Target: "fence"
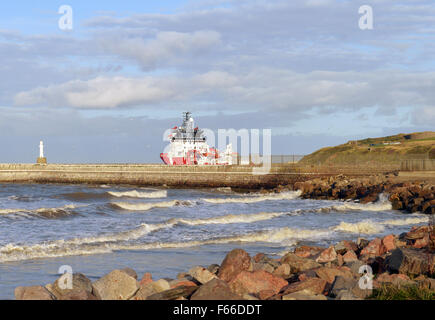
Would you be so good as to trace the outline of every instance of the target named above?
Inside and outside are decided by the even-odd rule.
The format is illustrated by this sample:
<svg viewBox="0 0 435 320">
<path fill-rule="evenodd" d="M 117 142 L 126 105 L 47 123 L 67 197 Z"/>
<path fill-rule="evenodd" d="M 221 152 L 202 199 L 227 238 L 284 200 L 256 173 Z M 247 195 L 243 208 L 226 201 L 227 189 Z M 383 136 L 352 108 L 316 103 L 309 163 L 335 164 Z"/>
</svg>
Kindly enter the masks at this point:
<svg viewBox="0 0 435 320">
<path fill-rule="evenodd" d="M 304 156 L 305 155 L 272 155 L 271 158 L 272 156 L 271 162 L 274 163 L 283 163 L 281 164 L 290 163 L 296 163 L 300 161 Z"/>
<path fill-rule="evenodd" d="M 401 163 L 401 171 L 435 171 L 435 159 L 415 159 L 411 160 L 403 160 Z"/>
</svg>

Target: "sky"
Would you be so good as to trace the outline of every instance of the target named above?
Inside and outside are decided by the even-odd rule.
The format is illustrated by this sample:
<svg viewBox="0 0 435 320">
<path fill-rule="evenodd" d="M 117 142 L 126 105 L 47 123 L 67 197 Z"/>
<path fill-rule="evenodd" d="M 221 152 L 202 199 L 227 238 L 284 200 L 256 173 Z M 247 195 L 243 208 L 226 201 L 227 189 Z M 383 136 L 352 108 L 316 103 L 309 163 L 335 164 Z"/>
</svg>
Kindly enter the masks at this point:
<svg viewBox="0 0 435 320">
<path fill-rule="evenodd" d="M 308 154 L 320 148 L 344 143 L 350 140 L 419 131 L 435 130 L 435 5 L 432 0 L 360 0 L 302 0 L 272 1 L 254 0 L 90 1 L 51 1 L 35 2 L 17 0 L 0 2 L 0 147 L 0 163 L 34 163 L 39 153 L 39 141 L 43 140 L 48 161 L 52 163 L 129 163 L 160 162 L 159 155 L 167 144 L 163 138 L 165 130 L 180 124 L 183 111 L 191 111 L 198 126 L 210 129 L 272 129 L 272 154 Z M 59 7 L 69 5 L 72 10 L 72 30 L 62 30 L 59 26 Z M 361 29 L 359 7 L 369 4 L 373 11 L 373 29 Z"/>
</svg>

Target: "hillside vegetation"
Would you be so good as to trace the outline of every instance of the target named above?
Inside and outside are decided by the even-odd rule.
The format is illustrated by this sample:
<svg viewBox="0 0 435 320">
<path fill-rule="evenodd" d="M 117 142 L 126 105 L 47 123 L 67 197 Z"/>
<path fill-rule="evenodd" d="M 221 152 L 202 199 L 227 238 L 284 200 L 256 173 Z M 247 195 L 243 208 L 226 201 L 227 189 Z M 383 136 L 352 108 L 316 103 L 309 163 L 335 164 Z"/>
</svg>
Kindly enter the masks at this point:
<svg viewBox="0 0 435 320">
<path fill-rule="evenodd" d="M 391 163 L 406 159 L 435 159 L 435 132 L 427 131 L 429 132 L 421 132 L 406 134 L 400 134 L 391 136 L 376 138 L 371 138 L 355 141 L 350 141 L 344 144 L 333 147 L 328 147 L 318 150 L 311 154 L 304 157 L 299 163 L 304 164 L 318 165 L 331 164 L 345 165 L 372 162 Z"/>
</svg>

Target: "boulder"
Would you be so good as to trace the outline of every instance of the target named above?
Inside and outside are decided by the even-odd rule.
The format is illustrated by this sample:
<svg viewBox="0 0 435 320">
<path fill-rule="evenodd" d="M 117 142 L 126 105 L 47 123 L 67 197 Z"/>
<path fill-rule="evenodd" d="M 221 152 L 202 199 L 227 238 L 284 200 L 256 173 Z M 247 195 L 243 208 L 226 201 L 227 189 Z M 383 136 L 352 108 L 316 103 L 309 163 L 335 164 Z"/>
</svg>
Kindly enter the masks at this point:
<svg viewBox="0 0 435 320">
<path fill-rule="evenodd" d="M 148 283 L 145 285 L 141 285 L 139 289 L 136 293 L 130 300 L 146 300 L 148 297 L 158 293 L 156 289 L 153 287 L 152 283 Z"/>
<path fill-rule="evenodd" d="M 330 297 L 342 297 L 343 294 L 349 294 L 349 293 L 353 296 L 357 298 L 365 298 L 369 296 L 373 293 L 373 290 L 369 288 L 361 288 L 359 283 L 360 279 L 350 278 L 346 278 L 341 276 L 337 276 L 331 286 L 329 293 Z"/>
<path fill-rule="evenodd" d="M 341 254 L 337 254 L 337 264 L 338 266 L 342 266 L 344 264 L 344 260 L 342 255 Z"/>
<path fill-rule="evenodd" d="M 323 294 L 326 288 L 327 284 L 328 283 L 324 280 L 319 278 L 309 278 L 307 279 L 299 282 L 295 282 L 288 285 L 282 289 L 282 296 L 287 295 L 296 292 L 304 290 L 308 290 L 314 294 Z"/>
<path fill-rule="evenodd" d="M 390 273 L 400 273 L 405 274 L 410 276 L 423 274 L 427 274 L 434 270 L 435 265 L 435 261 L 434 254 L 427 253 L 418 249 L 408 248 L 397 248 L 387 257 L 385 261 L 385 265 L 387 269 Z"/>
<path fill-rule="evenodd" d="M 290 265 L 289 265 L 285 263 L 283 264 L 282 264 L 275 269 L 272 274 L 278 277 L 280 277 L 284 279 L 288 279 L 291 275 L 291 270 Z"/>
<path fill-rule="evenodd" d="M 369 241 L 363 238 L 358 238 L 357 241 L 357 245 L 359 250 L 361 250 L 369 244 Z M 357 251 L 356 249 L 355 251 Z"/>
<path fill-rule="evenodd" d="M 242 297 L 232 292 L 229 286 L 226 282 L 219 279 L 214 279 L 199 287 L 191 297 L 190 300 L 241 300 Z"/>
<path fill-rule="evenodd" d="M 275 269 L 273 266 L 268 263 L 255 263 L 254 261 L 253 266 L 253 271 L 262 270 L 267 271 L 265 272 L 273 273 Z"/>
<path fill-rule="evenodd" d="M 127 268 L 122 269 L 119 271 L 122 271 L 126 273 L 128 275 L 132 277 L 137 280 L 138 278 L 137 273 L 132 269 L 127 267 Z"/>
<path fill-rule="evenodd" d="M 240 272 L 234 279 L 229 282 L 229 286 L 233 292 L 239 295 L 250 294 L 257 294 L 265 290 L 270 290 L 271 296 L 280 292 L 280 290 L 288 284 L 288 282 L 281 278 L 273 275 L 263 270 L 253 271 L 255 272 L 244 271 Z"/>
<path fill-rule="evenodd" d="M 408 240 L 415 240 L 424 238 L 425 236 L 429 234 L 429 227 L 427 226 L 423 226 L 419 227 L 413 227 L 407 234 L 406 232 L 405 239 Z"/>
<path fill-rule="evenodd" d="M 267 256 L 263 253 L 257 253 L 252 259 L 254 262 L 258 263 L 266 257 Z"/>
<path fill-rule="evenodd" d="M 178 300 L 181 298 L 187 299 L 189 297 L 197 290 L 197 287 L 187 286 L 178 286 L 178 287 L 157 293 L 154 294 L 147 297 L 146 300 Z"/>
<path fill-rule="evenodd" d="M 56 298 L 45 288 L 41 286 L 32 286 L 28 287 L 17 287 L 14 292 L 16 301 L 17 300 L 55 300 Z"/>
<path fill-rule="evenodd" d="M 319 278 L 324 280 L 331 284 L 334 282 L 336 276 L 341 276 L 345 278 L 353 278 L 353 273 L 347 268 L 343 268 L 339 267 L 337 268 L 323 267 L 315 270 L 316 274 Z"/>
<path fill-rule="evenodd" d="M 298 256 L 303 258 L 307 258 L 312 257 L 318 254 L 322 251 L 324 250 L 324 249 L 320 247 L 306 246 L 299 246 L 301 247 L 297 247 L 294 251 L 294 254 Z"/>
<path fill-rule="evenodd" d="M 92 282 L 84 275 L 79 273 L 72 274 L 71 290 L 67 288 L 67 279 L 68 275 L 66 273 L 60 277 L 51 285 L 47 285 L 46 287 L 57 299 L 62 300 L 71 300 L 74 296 L 78 298 L 74 300 L 84 300 L 93 299 L 92 290 Z"/>
<path fill-rule="evenodd" d="M 391 284 L 398 287 L 410 285 L 412 285 L 416 283 L 410 279 L 407 275 L 401 274 L 393 274 L 383 273 L 379 275 L 378 275 L 376 279 L 373 282 L 373 288 L 377 288 L 381 287 L 381 285 L 386 283 Z"/>
<path fill-rule="evenodd" d="M 134 296 L 139 289 L 139 285 L 135 278 L 120 270 L 115 270 L 99 279 L 92 284 L 93 289 L 93 293 L 98 299 L 105 300 L 127 300 Z"/>
<path fill-rule="evenodd" d="M 205 268 L 198 266 L 196 267 L 194 267 L 189 270 L 189 274 L 197 281 L 202 284 L 204 284 L 218 277 L 216 275 Z"/>
<path fill-rule="evenodd" d="M 368 245 L 361 250 L 360 255 L 370 257 L 374 257 L 379 256 L 386 252 L 385 248 L 382 243 L 382 240 L 378 238 L 373 239 L 375 240 L 370 241 Z"/>
<path fill-rule="evenodd" d="M 169 282 L 170 288 L 173 289 L 180 286 L 188 286 L 197 287 L 197 284 L 192 281 L 191 281 L 187 278 L 184 278 L 180 279 L 176 279 Z"/>
<path fill-rule="evenodd" d="M 343 259 L 344 263 L 348 263 L 353 261 L 357 261 L 358 259 L 358 258 L 355 252 L 351 250 L 349 250 L 343 255 Z"/>
<path fill-rule="evenodd" d="M 385 249 L 386 252 L 389 252 L 395 249 L 396 247 L 395 240 L 395 236 L 392 234 L 385 236 L 382 240 L 382 244 Z"/>
<path fill-rule="evenodd" d="M 319 257 L 316 260 L 316 262 L 320 263 L 324 263 L 331 262 L 337 260 L 337 254 L 333 246 L 330 247 L 326 249 L 321 252 Z"/>
<path fill-rule="evenodd" d="M 341 290 L 336 297 L 336 300 L 363 300 L 363 299 L 354 295 L 351 291 L 345 290 Z"/>
<path fill-rule="evenodd" d="M 357 261 L 352 261 L 345 264 L 352 272 L 355 276 L 360 276 L 359 271 L 361 267 L 361 266 L 365 265 L 365 263 L 359 260 L 355 260 Z"/>
<path fill-rule="evenodd" d="M 281 264 L 289 264 L 291 271 L 289 272 L 294 273 L 299 273 L 299 272 L 320 267 L 321 265 L 312 259 L 300 257 L 294 253 L 287 253 L 281 260 Z"/>
<path fill-rule="evenodd" d="M 249 254 L 245 251 L 241 249 L 235 249 L 228 253 L 223 261 L 220 267 L 217 275 L 220 279 L 228 282 L 235 278 L 240 272 L 252 270 L 252 266 L 251 261 Z"/>
<path fill-rule="evenodd" d="M 420 239 L 416 239 L 413 245 L 411 246 L 414 248 L 423 248 L 428 246 L 430 238 L 429 239 L 429 234 L 426 234 L 423 238 Z"/>
<path fill-rule="evenodd" d="M 300 281 L 304 281 L 308 279 L 309 278 L 316 278 L 317 276 L 315 270 L 316 269 L 310 269 L 312 270 L 307 270 L 302 272 L 297 275 L 297 280 Z M 294 282 L 295 279 L 289 279 L 292 280 L 288 282 Z"/>
<path fill-rule="evenodd" d="M 151 273 L 145 273 L 140 282 L 140 285 L 143 286 L 149 283 L 153 282 Z"/>
<path fill-rule="evenodd" d="M 309 290 L 302 290 L 300 291 L 285 295 L 282 298 L 282 300 L 327 300 L 327 299 L 324 295 L 320 294 L 314 294 Z"/>
<path fill-rule="evenodd" d="M 93 294 L 83 290 L 74 290 L 76 291 L 72 291 L 61 296 L 58 300 L 71 300 L 75 301 L 84 300 L 98 300 L 98 298 L 94 295 Z"/>
<path fill-rule="evenodd" d="M 168 281 L 164 279 L 160 279 L 157 281 L 153 282 L 150 284 L 153 289 L 158 293 L 165 291 L 170 289 L 170 285 Z"/>
</svg>

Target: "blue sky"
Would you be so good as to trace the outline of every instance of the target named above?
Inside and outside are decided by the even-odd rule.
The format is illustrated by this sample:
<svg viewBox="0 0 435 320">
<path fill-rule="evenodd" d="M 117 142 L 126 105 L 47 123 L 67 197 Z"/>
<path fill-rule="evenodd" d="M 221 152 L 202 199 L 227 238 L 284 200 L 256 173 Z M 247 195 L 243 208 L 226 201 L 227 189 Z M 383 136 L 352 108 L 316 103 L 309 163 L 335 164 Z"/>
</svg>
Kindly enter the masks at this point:
<svg viewBox="0 0 435 320">
<path fill-rule="evenodd" d="M 435 7 L 430 0 L 401 1 L 397 0 L 370 1 L 320 0 L 267 1 L 263 0 L 139 1 L 45 1 L 38 3 L 18 0 L 0 3 L 0 111 L 0 144 L 9 151 L 1 156 L 0 162 L 34 162 L 40 139 L 44 139 L 50 162 L 157 162 L 165 143 L 161 138 L 165 129 L 179 124 L 182 111 L 192 110 L 199 126 L 216 130 L 220 128 L 272 129 L 272 150 L 274 154 L 307 154 L 321 147 L 343 143 L 354 139 L 415 131 L 433 130 L 435 121 Z M 358 29 L 358 7 L 364 4 L 372 5 L 374 14 L 374 30 Z M 74 29 L 67 32 L 58 29 L 59 7 L 66 4 L 73 8 Z"/>
</svg>

